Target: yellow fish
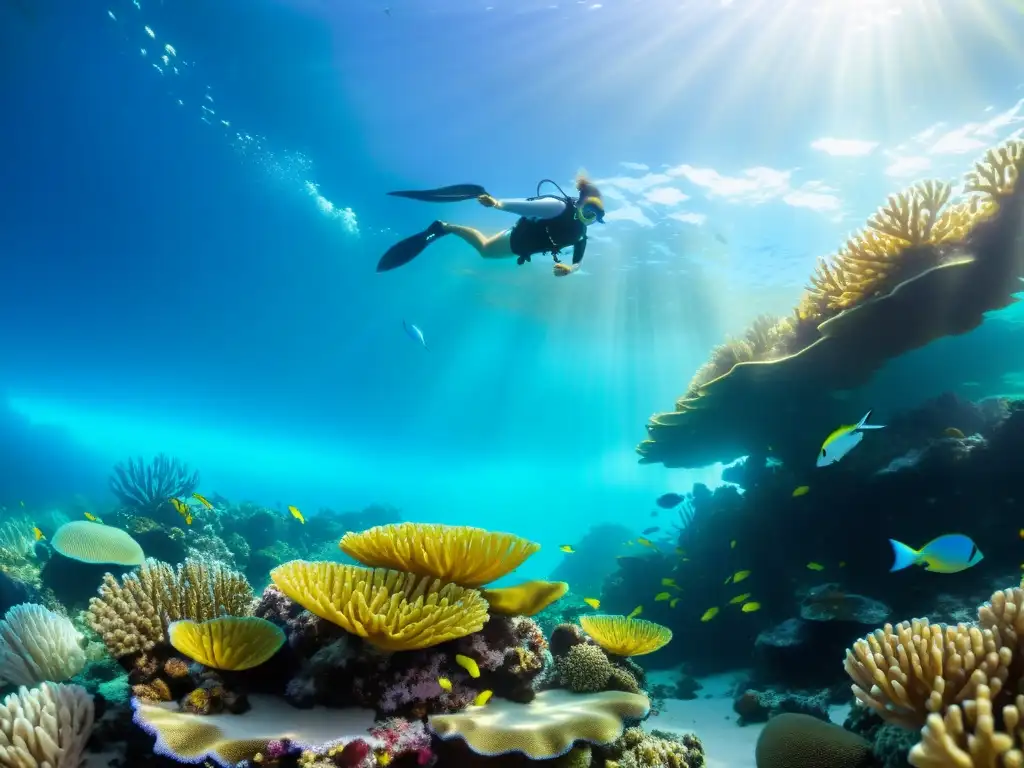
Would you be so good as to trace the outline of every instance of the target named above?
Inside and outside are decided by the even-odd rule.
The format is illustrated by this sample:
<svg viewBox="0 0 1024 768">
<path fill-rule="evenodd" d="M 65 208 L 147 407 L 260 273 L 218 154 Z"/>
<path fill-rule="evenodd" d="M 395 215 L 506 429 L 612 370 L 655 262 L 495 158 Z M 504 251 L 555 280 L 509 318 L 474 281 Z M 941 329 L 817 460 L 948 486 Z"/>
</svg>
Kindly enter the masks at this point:
<svg viewBox="0 0 1024 768">
<path fill-rule="evenodd" d="M 584 602 L 589 606 L 595 610 L 600 608 L 600 600 L 593 598 L 584 598 Z"/>
<path fill-rule="evenodd" d="M 943 432 L 943 436 L 958 439 L 965 439 L 965 434 L 960 430 L 954 427 L 948 427 Z"/>
<path fill-rule="evenodd" d="M 305 522 L 304 516 L 298 508 L 290 505 L 288 509 L 291 515 L 301 523 L 304 524 Z"/>
<path fill-rule="evenodd" d="M 677 604 L 678 604 L 681 598 L 676 597 L 672 599 L 669 604 L 671 608 L 675 608 Z"/>
<path fill-rule="evenodd" d="M 679 588 L 676 582 L 673 578 L 662 578 L 661 583 L 662 586 L 668 586 L 672 587 Z"/>
<path fill-rule="evenodd" d="M 565 553 L 571 554 L 576 553 L 572 546 L 568 545 L 560 545 L 559 550 Z"/>
<path fill-rule="evenodd" d="M 733 549 L 736 547 L 737 542 L 736 540 L 732 540 L 730 543 L 730 548 Z"/>
<path fill-rule="evenodd" d="M 35 542 L 36 541 L 44 540 L 46 537 L 38 527 L 33 527 L 32 530 Z"/>
<path fill-rule="evenodd" d="M 741 607 L 741 611 L 747 613 L 754 612 L 760 609 L 761 605 L 757 602 L 748 602 Z"/>
<path fill-rule="evenodd" d="M 477 695 L 472 703 L 476 706 L 483 706 L 488 702 L 492 695 L 492 690 L 484 690 Z"/>
<path fill-rule="evenodd" d="M 647 539 L 639 536 L 636 540 L 637 543 L 643 546 L 648 547 L 654 549 L 658 549 L 651 541 Z"/>
<path fill-rule="evenodd" d="M 478 678 L 480 675 L 479 666 L 475 660 L 462 654 L 456 654 L 455 659 L 457 664 L 467 671 L 471 678 Z"/>
<path fill-rule="evenodd" d="M 382 768 L 390 765 L 393 759 L 391 754 L 382 749 L 375 756 L 376 764 Z"/>
<path fill-rule="evenodd" d="M 734 583 L 739 583 L 741 582 L 750 576 L 751 572 L 750 570 L 742 570 L 735 573 L 732 578 Z"/>
<path fill-rule="evenodd" d="M 871 430 L 882 429 L 884 425 L 872 425 L 866 424 L 872 413 L 870 409 L 857 424 L 840 426 L 827 437 L 821 447 L 815 464 L 819 468 L 833 464 L 839 461 L 848 453 L 859 444 L 864 437 L 864 430 Z"/>
<path fill-rule="evenodd" d="M 445 677 L 439 677 L 437 680 L 438 685 L 445 691 L 450 692 L 452 689 L 452 684 L 450 680 Z"/>
<path fill-rule="evenodd" d="M 656 602 L 662 601 L 666 601 L 671 599 L 671 594 L 668 592 L 660 592 L 654 598 Z"/>
<path fill-rule="evenodd" d="M 807 563 L 806 567 L 811 570 L 816 571 L 820 571 L 824 570 L 824 566 L 819 563 L 813 561 L 808 563 Z"/>
<path fill-rule="evenodd" d="M 732 598 L 729 602 L 731 604 L 737 604 L 742 603 L 750 597 L 750 593 L 743 593 Z"/>
<path fill-rule="evenodd" d="M 177 513 L 184 515 L 187 509 L 187 505 L 183 502 L 176 498 L 170 498 L 169 501 Z"/>
<path fill-rule="evenodd" d="M 804 495 L 808 493 L 811 487 L 803 485 L 796 488 L 792 493 L 792 497 L 796 498 Z"/>
<path fill-rule="evenodd" d="M 705 622 L 712 620 L 719 612 L 719 608 L 717 607 L 709 608 L 702 616 L 700 621 Z"/>
<path fill-rule="evenodd" d="M 85 519 L 94 522 L 98 523 L 102 523 L 102 520 L 101 520 L 90 512 L 85 512 L 84 515 Z"/>
<path fill-rule="evenodd" d="M 627 617 L 627 619 L 631 619 L 635 618 L 641 614 L 643 609 L 643 605 L 638 605 Z"/>
<path fill-rule="evenodd" d="M 214 508 L 211 502 L 208 501 L 205 497 L 198 493 L 193 493 L 192 498 L 196 499 L 198 502 L 208 509 L 213 510 Z"/>
</svg>

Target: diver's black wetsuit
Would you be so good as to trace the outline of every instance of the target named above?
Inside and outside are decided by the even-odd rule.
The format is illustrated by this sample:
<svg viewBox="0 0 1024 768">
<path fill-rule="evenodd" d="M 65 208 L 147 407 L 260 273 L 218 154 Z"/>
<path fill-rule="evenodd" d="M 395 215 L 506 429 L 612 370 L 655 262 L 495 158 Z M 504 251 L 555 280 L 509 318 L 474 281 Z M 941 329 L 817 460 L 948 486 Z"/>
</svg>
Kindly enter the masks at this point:
<svg viewBox="0 0 1024 768">
<path fill-rule="evenodd" d="M 550 253 L 556 263 L 560 263 L 558 255 L 562 249 L 573 246 L 572 265 L 578 265 L 584 256 L 587 240 L 587 226 L 577 218 L 577 198 L 550 196 L 565 202 L 565 210 L 556 217 L 548 219 L 520 218 L 511 230 L 509 242 L 511 250 L 518 257 L 516 262 L 520 265 L 530 261 L 533 254 Z"/>
</svg>

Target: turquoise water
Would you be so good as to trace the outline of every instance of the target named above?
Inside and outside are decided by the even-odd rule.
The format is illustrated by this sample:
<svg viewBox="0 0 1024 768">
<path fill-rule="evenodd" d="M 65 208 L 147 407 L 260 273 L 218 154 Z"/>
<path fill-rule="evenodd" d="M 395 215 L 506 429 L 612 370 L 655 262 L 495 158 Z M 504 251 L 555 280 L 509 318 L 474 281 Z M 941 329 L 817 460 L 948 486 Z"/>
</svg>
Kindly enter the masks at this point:
<svg viewBox="0 0 1024 768">
<path fill-rule="evenodd" d="M 545 545 L 525 575 L 546 575 L 561 558 L 556 547 L 603 521 L 646 527 L 653 497 L 700 481 L 715 486 L 722 467 L 678 471 L 636 464 L 634 448 L 651 413 L 670 409 L 712 346 L 763 312 L 788 313 L 819 256 L 829 254 L 891 193 L 919 178 L 957 179 L 985 150 L 1024 127 L 1019 45 L 1024 18 L 1012 5 L 993 2 L 711 2 L 230 2 L 88 1 L 67 9 L 5 4 L 0 10 L 5 183 L 0 218 L 3 348 L 0 375 L 9 408 L 36 424 L 60 427 L 37 480 L 11 471 L 1 488 L 8 503 L 58 504 L 72 492 L 102 499 L 110 465 L 131 455 L 174 454 L 202 471 L 204 492 L 313 509 L 393 504 L 410 520 L 487 525 L 527 535 Z M 527 265 L 484 261 L 450 237 L 402 270 L 376 275 L 375 261 L 391 243 L 428 225 L 440 209 L 384 196 L 388 190 L 474 182 L 505 198 L 531 196 L 542 177 L 567 185 L 585 167 L 604 192 L 609 213 L 578 274 L 555 281 L 544 256 Z M 969 396 L 1017 391 L 1004 374 L 1023 369 L 1012 309 L 970 336 L 944 341 L 885 369 L 868 396 L 877 407 L 898 408 L 951 388 Z M 508 215 L 465 203 L 445 208 L 443 217 L 492 232 L 511 225 Z M 403 335 L 403 319 L 424 329 L 429 353 Z M 934 367 L 926 385 L 907 377 L 923 363 Z"/>
</svg>

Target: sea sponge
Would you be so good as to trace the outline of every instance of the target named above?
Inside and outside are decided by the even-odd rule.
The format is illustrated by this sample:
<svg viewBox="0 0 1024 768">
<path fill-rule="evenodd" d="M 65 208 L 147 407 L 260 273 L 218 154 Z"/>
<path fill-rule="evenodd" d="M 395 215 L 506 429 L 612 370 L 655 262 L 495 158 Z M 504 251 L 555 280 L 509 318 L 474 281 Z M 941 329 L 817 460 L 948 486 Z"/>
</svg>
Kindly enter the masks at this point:
<svg viewBox="0 0 1024 768">
<path fill-rule="evenodd" d="M 570 587 L 563 581 L 553 581 L 535 580 L 508 587 L 487 589 L 481 589 L 481 594 L 488 603 L 492 613 L 513 616 L 534 616 L 564 596 Z"/>
<path fill-rule="evenodd" d="M 251 617 L 224 616 L 200 622 L 181 620 L 171 623 L 167 630 L 170 644 L 181 653 L 205 666 L 221 670 L 240 671 L 259 666 L 276 654 L 286 640 L 285 632 L 274 623 L 261 618 Z"/>
<path fill-rule="evenodd" d="M 366 566 L 404 571 L 467 587 L 478 587 L 496 580 L 514 570 L 539 549 L 540 545 L 512 534 L 491 532 L 475 527 L 402 523 L 374 527 L 364 531 L 345 533 L 339 544 L 342 551 Z"/>
<path fill-rule="evenodd" d="M 142 548 L 125 530 L 86 520 L 78 520 L 63 524 L 52 536 L 50 542 L 54 550 L 65 557 L 85 563 L 96 564 L 111 564 L 125 566 L 134 566 L 142 564 L 145 558 Z"/>
<path fill-rule="evenodd" d="M 648 654 L 658 650 L 668 644 L 672 638 L 672 632 L 666 627 L 650 621 L 615 615 L 584 615 L 580 617 L 580 626 L 606 651 L 614 655 L 626 657 Z"/>
<path fill-rule="evenodd" d="M 85 666 L 86 656 L 82 644 L 83 637 L 68 618 L 37 604 L 19 604 L 10 609 L 0 623 L 0 683 L 29 686 L 46 681 L 61 682 L 77 675 Z"/>
<path fill-rule="evenodd" d="M 1014 704 L 1003 707 L 1000 713 L 1003 730 L 996 730 L 996 718 L 992 702 L 993 693 L 988 686 L 979 685 L 973 700 L 949 707 L 944 715 L 930 714 L 921 734 L 921 741 L 911 749 L 908 760 L 914 768 L 987 768 L 997 766 L 1024 766 L 1024 752 L 1022 748 L 1020 727 L 1024 722 L 1024 696 L 1018 694 Z"/>
<path fill-rule="evenodd" d="M 962 624 L 954 626 L 932 625 L 926 620 L 915 620 L 895 625 L 888 624 L 854 644 L 847 652 L 844 667 L 854 682 L 852 689 L 857 699 L 888 722 L 910 728 L 922 727 L 929 713 L 942 711 L 951 704 L 973 698 L 979 685 L 987 685 L 996 693 L 1004 686 L 1013 652 L 1004 643 L 998 627 L 986 628 Z"/>
<path fill-rule="evenodd" d="M 300 749 L 321 749 L 327 746 L 360 738 L 374 747 L 384 746 L 369 733 L 374 724 L 374 714 L 372 710 L 354 708 L 330 709 L 319 707 L 296 709 L 280 698 L 261 694 L 250 694 L 248 700 L 251 708 L 243 714 L 197 714 L 179 711 L 175 703 L 155 703 L 132 699 L 134 722 L 149 734 L 156 736 L 154 752 L 184 763 L 198 763 L 208 759 L 229 768 L 244 760 L 250 760 L 259 752 L 265 752 L 271 740 L 288 739 Z"/>
<path fill-rule="evenodd" d="M 580 644 L 571 648 L 565 656 L 558 659 L 556 663 L 562 683 L 570 690 L 577 693 L 594 692 L 605 690 L 612 674 L 613 668 L 605 653 L 596 645 Z"/>
<path fill-rule="evenodd" d="M 184 619 L 203 621 L 225 615 L 246 616 L 252 613 L 253 591 L 244 576 L 219 563 L 191 558 L 175 568 L 164 562 L 148 559 L 138 571 L 124 576 L 120 582 L 110 574 L 105 575 L 97 597 L 91 599 L 86 618 L 90 627 L 100 635 L 111 654 L 116 658 L 151 649 L 157 644 L 165 641 L 167 624 Z"/>
<path fill-rule="evenodd" d="M 576 741 L 594 744 L 608 744 L 621 736 L 625 720 L 644 718 L 649 711 L 650 703 L 646 696 L 619 692 L 574 694 L 564 690 L 555 689 L 541 692 L 528 704 L 519 704 L 503 699 L 493 699 L 484 707 L 472 706 L 463 712 L 431 716 L 428 723 L 436 735 L 442 739 L 461 738 L 476 754 L 492 756 L 510 753 L 521 753 L 534 760 L 551 759 L 567 753 Z"/>
<path fill-rule="evenodd" d="M 20 687 L 17 693 L 6 696 L 0 704 L 0 764 L 6 768 L 78 768 L 83 762 L 83 754 L 94 724 L 94 705 L 92 696 L 86 689 L 76 685 L 44 683 L 34 690 Z"/>
<path fill-rule="evenodd" d="M 870 744 L 867 740 L 839 726 L 805 714 L 783 713 L 770 719 L 758 738 L 755 754 L 756 768 L 866 768 L 874 764 Z"/>
<path fill-rule="evenodd" d="M 620 738 L 607 749 L 608 754 L 615 758 L 617 768 L 703 768 L 705 761 L 703 743 L 691 733 L 678 738 L 665 733 L 656 732 L 649 734 L 638 727 L 627 728 Z"/>
<path fill-rule="evenodd" d="M 271 571 L 272 582 L 288 597 L 314 614 L 341 627 L 348 632 L 365 638 L 371 643 L 386 650 L 413 650 L 425 648 L 479 631 L 488 619 L 486 602 L 477 591 L 452 584 L 443 584 L 435 579 L 383 568 L 372 569 L 329 562 L 290 561 Z"/>
</svg>

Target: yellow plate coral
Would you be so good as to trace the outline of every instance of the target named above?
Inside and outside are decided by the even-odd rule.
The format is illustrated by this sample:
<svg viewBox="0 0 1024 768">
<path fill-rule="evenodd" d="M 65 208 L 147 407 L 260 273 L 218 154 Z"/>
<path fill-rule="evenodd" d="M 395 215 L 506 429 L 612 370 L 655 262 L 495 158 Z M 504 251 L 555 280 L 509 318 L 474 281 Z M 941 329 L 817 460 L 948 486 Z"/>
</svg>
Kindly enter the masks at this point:
<svg viewBox="0 0 1024 768">
<path fill-rule="evenodd" d="M 607 652 L 619 656 L 627 657 L 648 654 L 660 649 L 672 640 L 672 632 L 668 628 L 653 622 L 614 615 L 585 615 L 580 617 L 580 622 L 584 630 Z"/>
<path fill-rule="evenodd" d="M 467 587 L 478 587 L 496 580 L 514 570 L 539 549 L 540 545 L 512 534 L 489 531 L 475 527 L 432 524 L 404 523 L 374 527 L 362 532 L 345 534 L 339 544 L 342 551 L 368 567 L 395 569 L 433 578 Z"/>
<path fill-rule="evenodd" d="M 256 617 L 225 616 L 201 622 L 183 620 L 172 622 L 168 628 L 169 643 L 181 653 L 205 666 L 221 670 L 240 671 L 256 667 L 270 659 L 281 647 L 286 639 L 283 630 L 272 622 Z"/>
<path fill-rule="evenodd" d="M 508 587 L 481 590 L 493 613 L 515 616 L 534 616 L 561 598 L 567 593 L 569 586 L 566 582 L 556 581 L 533 580 Z"/>
<path fill-rule="evenodd" d="M 373 569 L 330 562 L 290 561 L 271 571 L 272 582 L 291 599 L 319 617 L 331 622 L 383 649 L 394 651 L 422 649 L 479 631 L 488 619 L 488 604 L 478 591 L 403 572 L 380 568 Z"/>
</svg>

